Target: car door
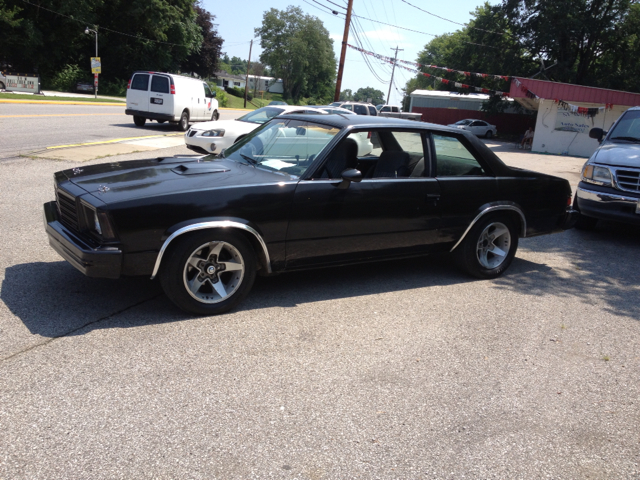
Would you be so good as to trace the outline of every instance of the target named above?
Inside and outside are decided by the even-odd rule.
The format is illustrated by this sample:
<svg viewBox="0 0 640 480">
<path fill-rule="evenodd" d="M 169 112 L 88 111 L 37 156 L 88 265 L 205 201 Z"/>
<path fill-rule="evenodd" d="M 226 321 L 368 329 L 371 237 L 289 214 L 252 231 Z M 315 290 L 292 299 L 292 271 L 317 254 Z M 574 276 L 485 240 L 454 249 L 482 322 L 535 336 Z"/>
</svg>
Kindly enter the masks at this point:
<svg viewBox="0 0 640 480">
<path fill-rule="evenodd" d="M 478 136 L 484 136 L 486 133 L 486 123 L 476 120 L 471 123 L 469 127 L 469 131 L 475 135 Z"/>
<path fill-rule="evenodd" d="M 423 175 L 428 169 L 424 169 L 425 160 L 423 139 L 420 132 L 412 132 L 412 138 L 405 138 L 403 142 L 394 141 L 393 130 L 388 130 L 384 133 L 375 130 L 372 135 L 374 148 L 367 155 L 356 158 L 353 163 L 346 162 L 345 168 L 358 167 L 365 177 L 359 182 L 344 182 L 336 172 L 327 178 L 321 167 L 312 178 L 300 181 L 295 192 L 287 237 L 286 254 L 288 268 L 357 261 L 368 258 L 425 252 L 432 248 L 438 239 L 437 229 L 440 221 L 439 186 L 437 180 Z M 420 175 L 412 176 L 409 170 L 403 170 L 399 176 L 387 169 L 375 169 L 379 162 L 393 164 L 395 154 L 415 159 L 413 170 L 421 163 Z M 341 143 L 328 156 L 325 166 L 341 153 Z M 357 152 L 358 144 L 354 137 L 363 132 L 354 132 L 342 142 L 353 141 Z M 403 150 L 411 141 L 415 149 L 412 155 Z"/>
<path fill-rule="evenodd" d="M 149 97 L 149 112 L 168 114 L 171 113 L 168 109 L 169 105 L 170 85 L 169 77 L 157 74 L 152 76 L 151 81 Z"/>
<path fill-rule="evenodd" d="M 497 179 L 481 156 L 473 147 L 470 141 L 462 134 L 434 131 L 426 138 L 431 151 L 432 165 L 432 173 L 439 183 L 441 212 L 440 241 L 448 242 L 457 240 L 477 214 L 480 207 L 490 202 L 499 200 L 498 185 Z"/>
</svg>

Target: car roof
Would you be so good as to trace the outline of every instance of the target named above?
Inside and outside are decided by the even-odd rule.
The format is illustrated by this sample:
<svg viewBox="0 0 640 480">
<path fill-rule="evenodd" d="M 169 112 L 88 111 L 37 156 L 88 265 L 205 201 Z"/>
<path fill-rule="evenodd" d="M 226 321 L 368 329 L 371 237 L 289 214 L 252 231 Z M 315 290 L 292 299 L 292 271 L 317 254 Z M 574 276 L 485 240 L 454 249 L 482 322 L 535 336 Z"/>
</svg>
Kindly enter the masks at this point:
<svg viewBox="0 0 640 480">
<path fill-rule="evenodd" d="M 403 128 L 434 129 L 459 133 L 458 129 L 436 124 L 394 118 L 362 115 L 343 115 L 331 114 L 319 116 L 315 116 L 302 114 L 287 115 L 287 119 L 294 119 L 326 124 L 340 128 L 350 127 L 357 128 L 396 128 L 400 127 Z"/>
</svg>

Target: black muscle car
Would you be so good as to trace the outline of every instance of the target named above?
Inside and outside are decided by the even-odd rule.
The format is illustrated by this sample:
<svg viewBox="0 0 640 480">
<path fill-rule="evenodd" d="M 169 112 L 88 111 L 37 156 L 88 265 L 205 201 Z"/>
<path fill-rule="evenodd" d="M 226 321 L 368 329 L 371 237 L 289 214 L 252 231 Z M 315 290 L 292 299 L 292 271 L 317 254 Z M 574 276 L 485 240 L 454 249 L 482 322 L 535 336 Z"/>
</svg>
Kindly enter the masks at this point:
<svg viewBox="0 0 640 480">
<path fill-rule="evenodd" d="M 163 158 L 80 167 L 55 173 L 56 201 L 44 204 L 46 229 L 52 247 L 86 276 L 116 278 L 122 275 L 146 275 L 159 278 L 166 295 L 180 308 L 196 314 L 217 314 L 231 309 L 250 291 L 256 274 L 269 274 L 300 269 L 452 251 L 454 260 L 468 273 L 479 278 L 495 278 L 507 269 L 515 255 L 519 238 L 561 231 L 572 226 L 571 189 L 566 180 L 506 166 L 484 144 L 469 133 L 437 125 L 377 117 L 329 115 L 292 115 L 273 119 L 217 156 Z"/>
</svg>

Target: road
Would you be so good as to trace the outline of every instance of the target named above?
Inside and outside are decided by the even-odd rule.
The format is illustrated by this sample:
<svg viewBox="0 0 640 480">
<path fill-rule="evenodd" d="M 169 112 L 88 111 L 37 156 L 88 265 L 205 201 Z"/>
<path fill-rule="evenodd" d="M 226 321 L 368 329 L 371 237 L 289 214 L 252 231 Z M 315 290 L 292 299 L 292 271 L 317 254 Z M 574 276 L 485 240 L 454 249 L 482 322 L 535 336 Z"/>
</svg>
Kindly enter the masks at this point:
<svg viewBox="0 0 640 480">
<path fill-rule="evenodd" d="M 0 130 L 2 137 L 0 144 L 0 160 L 30 154 L 52 146 L 93 142 L 150 135 L 181 134 L 177 126 L 166 123 L 147 122 L 144 128 L 138 128 L 133 123 L 132 117 L 124 114 L 125 106 L 57 105 L 15 104 L 0 103 Z M 221 120 L 236 118 L 244 113 L 238 110 L 221 110 Z"/>
<path fill-rule="evenodd" d="M 42 203 L 53 198 L 52 173 L 79 165 L 74 161 L 23 157 L 0 161 L 0 433 L 0 479 L 248 479 L 449 479 L 474 478 L 637 479 L 640 475 L 640 306 L 638 300 L 639 230 L 607 223 L 591 233 L 575 231 L 523 240 L 508 274 L 496 280 L 476 281 L 458 272 L 446 257 L 347 267 L 261 278 L 239 309 L 220 317 L 196 318 L 181 313 L 164 297 L 157 283 L 142 277 L 114 281 L 84 278 L 49 248 L 42 224 Z M 535 165 L 573 178 L 583 159 L 533 155 L 498 145 L 499 155 L 513 165 Z M 97 128 L 84 131 L 85 139 L 126 122 L 95 116 Z M 114 157 L 119 161 L 149 156 L 147 151 Z M 183 154 L 184 146 L 160 150 L 162 155 Z"/>
</svg>

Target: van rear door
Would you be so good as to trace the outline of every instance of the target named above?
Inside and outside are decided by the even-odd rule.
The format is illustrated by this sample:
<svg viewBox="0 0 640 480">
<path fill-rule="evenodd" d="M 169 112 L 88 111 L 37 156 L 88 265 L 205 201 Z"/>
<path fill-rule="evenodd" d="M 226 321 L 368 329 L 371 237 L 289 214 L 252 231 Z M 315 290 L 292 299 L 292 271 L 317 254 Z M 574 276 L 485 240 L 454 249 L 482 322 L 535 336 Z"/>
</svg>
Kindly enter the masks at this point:
<svg viewBox="0 0 640 480">
<path fill-rule="evenodd" d="M 149 96 L 149 112 L 158 113 L 168 115 L 173 115 L 173 98 L 170 92 L 170 77 L 163 75 L 154 74 L 152 77 Z"/>
<path fill-rule="evenodd" d="M 127 109 L 143 112 L 149 112 L 149 82 L 151 75 L 147 73 L 135 73 L 131 80 L 129 89 L 127 91 Z"/>
</svg>

